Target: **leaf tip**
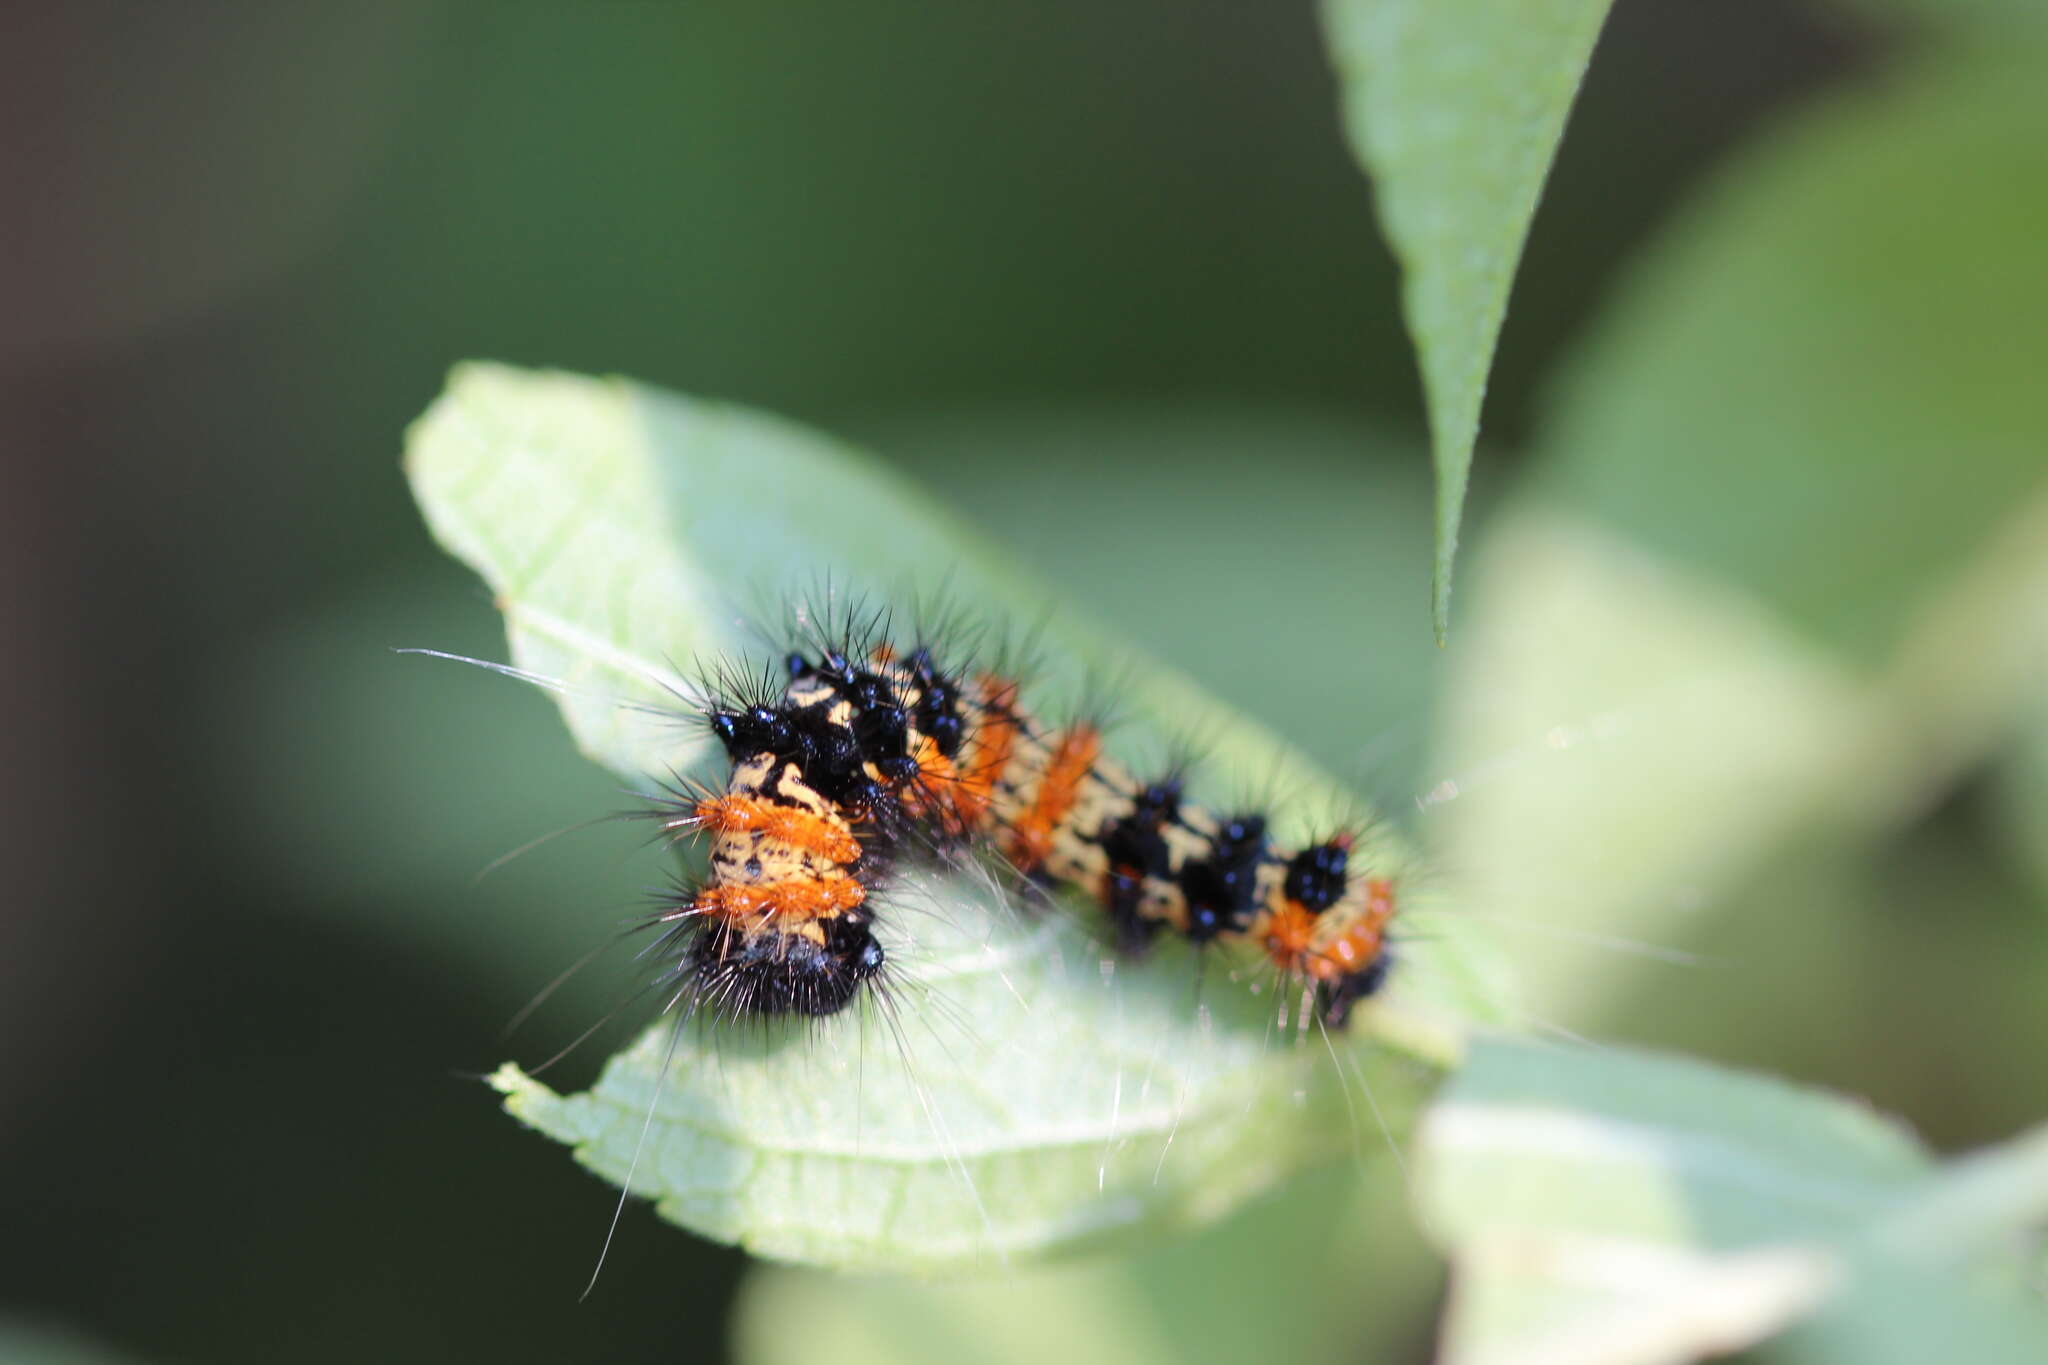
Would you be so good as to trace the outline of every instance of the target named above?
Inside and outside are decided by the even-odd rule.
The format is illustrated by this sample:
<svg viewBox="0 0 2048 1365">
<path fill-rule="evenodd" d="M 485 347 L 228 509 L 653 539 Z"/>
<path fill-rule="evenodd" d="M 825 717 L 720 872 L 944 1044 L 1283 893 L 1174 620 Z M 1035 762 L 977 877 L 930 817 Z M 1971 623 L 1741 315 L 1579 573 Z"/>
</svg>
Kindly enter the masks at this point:
<svg viewBox="0 0 2048 1365">
<path fill-rule="evenodd" d="M 486 1079 L 489 1085 L 505 1098 L 504 1106 L 506 1111 L 526 1122 L 533 1122 L 533 1108 L 555 1100 L 559 1097 L 545 1085 L 526 1074 L 516 1063 L 505 1062 Z"/>
<path fill-rule="evenodd" d="M 1435 641 L 1439 649 L 1447 647 L 1454 570 L 1459 533 L 1459 507 L 1454 500 L 1446 510 L 1440 511 L 1436 533 L 1437 542 L 1431 584 L 1431 617 Z"/>
</svg>

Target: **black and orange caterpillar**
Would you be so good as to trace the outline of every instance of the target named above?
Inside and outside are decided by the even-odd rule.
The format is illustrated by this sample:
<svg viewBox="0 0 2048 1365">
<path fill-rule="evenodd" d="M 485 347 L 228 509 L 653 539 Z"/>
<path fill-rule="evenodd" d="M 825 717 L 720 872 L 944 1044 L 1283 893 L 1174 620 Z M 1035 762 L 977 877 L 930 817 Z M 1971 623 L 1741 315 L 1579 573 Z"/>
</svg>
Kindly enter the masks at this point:
<svg viewBox="0 0 2048 1365">
<path fill-rule="evenodd" d="M 1046 725 L 1018 704 L 1019 683 L 999 671 L 948 670 L 925 644 L 902 653 L 873 626 L 843 632 L 786 658 L 786 682 L 732 690 L 705 705 L 705 718 L 733 765 L 722 791 L 678 792 L 657 811 L 672 837 L 710 836 L 709 871 L 658 915 L 674 976 L 699 1004 L 720 1015 L 830 1015 L 844 1008 L 884 966 L 884 951 L 874 936 L 875 896 L 898 861 L 918 850 L 992 849 L 1015 871 L 1041 884 L 1076 889 L 1107 909 L 1120 951 L 1135 955 L 1166 928 L 1200 944 L 1234 940 L 1255 945 L 1281 974 L 1311 992 L 1316 1016 L 1333 1028 L 1382 984 L 1391 961 L 1387 932 L 1396 902 L 1391 880 L 1354 867 L 1354 839 L 1341 833 L 1293 851 L 1274 845 L 1259 813 L 1221 817 L 1184 800 L 1180 777 L 1140 782 L 1106 753 L 1096 724 Z"/>
</svg>

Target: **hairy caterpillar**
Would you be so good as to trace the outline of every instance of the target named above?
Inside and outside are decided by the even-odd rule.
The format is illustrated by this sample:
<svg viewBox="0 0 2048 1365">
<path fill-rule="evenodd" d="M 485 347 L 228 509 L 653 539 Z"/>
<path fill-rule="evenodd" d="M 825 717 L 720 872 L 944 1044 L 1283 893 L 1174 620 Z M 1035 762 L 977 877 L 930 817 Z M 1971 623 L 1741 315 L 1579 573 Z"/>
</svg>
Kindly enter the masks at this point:
<svg viewBox="0 0 2048 1365">
<path fill-rule="evenodd" d="M 1079 891 L 1106 910 L 1120 951 L 1134 956 L 1165 930 L 1199 944 L 1236 941 L 1253 945 L 1284 979 L 1301 984 L 1322 1024 L 1337 1026 L 1382 983 L 1391 962 L 1387 931 L 1396 905 L 1391 879 L 1354 866 L 1354 839 L 1343 831 L 1293 850 L 1273 843 L 1264 812 L 1219 815 L 1186 800 L 1179 772 L 1145 782 L 1107 755 L 1098 724 L 1049 725 L 1023 706 L 1017 679 L 1007 670 L 949 666 L 928 641 L 901 650 L 888 636 L 887 613 L 855 610 L 784 660 L 784 678 L 757 677 L 706 700 L 703 717 L 732 764 L 722 789 L 679 793 L 656 811 L 672 837 L 709 837 L 709 871 L 657 917 L 677 994 L 718 1015 L 830 1015 L 845 1007 L 883 967 L 885 954 L 873 934 L 876 895 L 904 855 L 988 849 L 1033 883 Z"/>
</svg>

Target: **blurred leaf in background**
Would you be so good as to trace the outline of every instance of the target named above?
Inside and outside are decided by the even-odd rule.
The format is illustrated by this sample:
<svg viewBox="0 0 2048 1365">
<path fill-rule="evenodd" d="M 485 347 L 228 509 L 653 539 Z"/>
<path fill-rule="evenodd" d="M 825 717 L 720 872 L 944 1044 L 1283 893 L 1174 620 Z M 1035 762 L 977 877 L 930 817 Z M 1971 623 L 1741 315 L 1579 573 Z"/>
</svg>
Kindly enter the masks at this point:
<svg viewBox="0 0 2048 1365">
<path fill-rule="evenodd" d="M 495 657 L 504 647 L 481 595 L 435 591 L 413 574 L 392 574 L 320 604 L 310 618 L 279 628 L 235 656 L 214 696 L 218 732 L 238 738 L 211 753 L 223 833 L 247 840 L 247 870 L 282 907 L 310 882 L 322 888 L 321 904 L 355 930 L 370 930 L 431 958 L 452 979 L 516 1004 L 519 993 L 536 991 L 631 920 L 632 905 L 659 880 L 659 869 L 641 858 L 646 830 L 606 821 L 607 814 L 632 810 L 639 796 L 582 760 L 533 689 L 439 661 L 394 654 L 399 647 L 426 647 L 476 657 Z M 549 1009 L 550 1019 L 597 1018 L 637 984 L 625 949 L 568 981 Z"/>
<path fill-rule="evenodd" d="M 1815 108 L 1730 168 L 1631 278 L 1563 379 L 1544 443 L 1550 493 L 1702 573 L 1742 588 L 1815 638 L 1865 665 L 1891 655 L 1929 597 L 2044 485 L 2037 360 L 2048 339 L 2048 273 L 2035 268 L 2040 225 L 2048 219 L 2048 110 L 2039 93 L 2038 49 L 2006 55 L 1933 59 L 1890 72 L 1882 83 Z"/>
<path fill-rule="evenodd" d="M 2048 1128 L 1938 1171 L 1904 1128 L 1842 1100 L 1759 1078 L 1647 1053 L 1485 1044 L 1438 1098 L 1419 1141 L 1417 1202 L 1434 1238 L 1453 1251 L 1454 1297 L 1443 1335 L 1446 1365 L 1494 1365 L 1551 1360 L 1643 1365 L 1719 1354 L 1775 1338 L 1768 1358 L 1790 1362 L 1918 1362 L 1953 1348 L 1974 1362 L 2028 1362 L 2048 1354 L 2048 1309 L 2011 1269 L 2024 1252 L 2012 1236 L 2048 1222 Z M 2002 1266 L 2002 1284 L 1984 1282 L 1984 1271 Z"/>
</svg>

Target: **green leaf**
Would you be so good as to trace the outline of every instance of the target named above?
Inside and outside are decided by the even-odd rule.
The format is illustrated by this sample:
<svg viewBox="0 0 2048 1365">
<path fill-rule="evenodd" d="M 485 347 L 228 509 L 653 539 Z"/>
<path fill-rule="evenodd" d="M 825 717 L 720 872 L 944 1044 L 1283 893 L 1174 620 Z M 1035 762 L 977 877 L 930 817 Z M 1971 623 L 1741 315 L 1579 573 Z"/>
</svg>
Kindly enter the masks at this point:
<svg viewBox="0 0 2048 1365">
<path fill-rule="evenodd" d="M 1301 1038 L 1274 1027 L 1274 1003 L 1212 960 L 1198 1001 L 1190 955 L 1169 950 L 1141 968 L 1109 964 L 1083 918 L 1018 909 L 977 881 L 930 874 L 905 890 L 882 932 L 897 974 L 889 999 L 806 1028 L 684 1029 L 660 1085 L 671 1031 L 659 1025 L 611 1063 L 590 1093 L 563 1097 L 509 1066 L 496 1077 L 511 1110 L 615 1182 L 640 1158 L 632 1186 L 678 1223 L 767 1254 L 834 1265 L 944 1269 L 1000 1254 L 1015 1258 L 1205 1221 L 1316 1159 L 1383 1140 L 1372 1111 L 1394 1126 L 1475 1019 L 1497 1018 L 1505 987 L 1465 924 L 1424 897 L 1403 919 L 1413 938 L 1389 995 L 1344 1039 Z M 437 538 L 486 578 L 504 614 L 514 663 L 567 684 L 561 709 L 584 750 L 634 782 L 666 776 L 703 756 L 701 737 L 673 716 L 683 677 L 721 657 L 762 652 L 747 619 L 777 619 L 784 596 L 832 581 L 900 600 L 937 594 L 995 630 L 1034 623 L 1051 708 L 1090 677 L 1117 676 L 1123 713 L 1206 739 L 1217 781 L 1289 791 L 1282 838 L 1356 801 L 1258 727 L 1159 666 L 1134 661 L 1071 609 L 1058 610 L 1001 556 L 899 478 L 832 441 L 776 419 L 609 381 L 468 365 L 411 433 L 406 467 Z M 1402 870 L 1413 857 L 1392 833 L 1377 829 L 1362 851 L 1367 865 Z"/>
<path fill-rule="evenodd" d="M 895 1019 L 878 1012 L 760 1030 L 684 1029 L 668 1086 L 654 1096 L 673 1029 L 657 1027 L 609 1065 L 593 1091 L 563 1098 L 508 1064 L 494 1079 L 516 1117 L 575 1148 L 579 1160 L 616 1184 L 626 1178 L 651 1103 L 654 1120 L 634 1183 L 672 1221 L 764 1256 L 858 1269 L 935 1271 L 1153 1236 L 1206 1222 L 1307 1164 L 1385 1145 L 1367 1106 L 1403 1124 L 1428 1070 L 1345 1040 L 1342 1052 L 1278 1043 L 1243 988 L 1214 983 L 1209 1026 L 1196 1026 L 1192 964 L 1182 952 L 1141 973 L 1099 971 L 1101 952 L 1073 921 L 1050 916 L 1031 926 L 957 881 L 928 887 L 943 922 L 883 939 L 893 962 L 916 964 L 898 990 Z"/>
<path fill-rule="evenodd" d="M 1417 1199 L 1427 1228 L 1453 1258 L 1454 1292 L 1444 1340 L 1449 1365 L 1551 1361 L 1670 1362 L 1752 1346 L 1797 1323 L 1771 1358 L 1812 1362 L 1917 1362 L 1944 1332 L 1971 1344 L 1963 1359 L 2023 1362 L 2048 1345 L 2048 1325 L 2015 1294 L 1982 1286 L 1982 1268 L 2011 1260 L 2012 1236 L 2048 1219 L 2048 1130 L 1938 1172 L 1912 1135 L 1856 1104 L 1779 1082 L 1671 1058 L 1604 1049 L 1545 1049 L 1509 1042 L 1483 1042 L 1430 1111 L 1419 1133 Z"/>
<path fill-rule="evenodd" d="M 1981 53 L 1934 62 L 1811 110 L 1730 166 L 1645 261 L 1570 372 L 1542 441 L 1552 490 L 1640 542 L 1748 591 L 1862 666 L 1887 660 L 1941 581 L 1979 551 L 2013 513 L 2048 489 L 2038 397 L 2048 286 L 2039 243 L 2048 212 L 2048 116 L 2037 60 Z"/>
<path fill-rule="evenodd" d="M 1487 379 L 1516 267 L 1542 188 L 1608 6 L 1607 0 L 1324 0 L 1325 24 L 1343 90 L 1345 121 L 1354 148 L 1372 177 L 1384 231 L 1403 271 L 1405 312 L 1424 380 L 1438 479 L 1434 614 L 1438 637 L 1444 637 L 1459 524 Z"/>
</svg>

